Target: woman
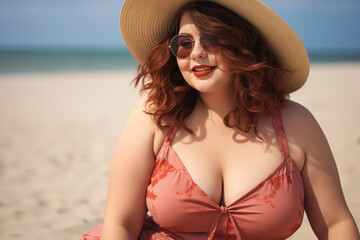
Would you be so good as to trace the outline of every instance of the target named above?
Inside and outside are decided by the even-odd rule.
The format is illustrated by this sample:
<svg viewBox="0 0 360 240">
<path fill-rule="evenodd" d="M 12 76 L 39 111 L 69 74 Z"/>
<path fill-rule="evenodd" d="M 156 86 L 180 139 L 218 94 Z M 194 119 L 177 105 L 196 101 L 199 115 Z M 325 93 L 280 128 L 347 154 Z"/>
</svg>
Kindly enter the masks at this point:
<svg viewBox="0 0 360 240">
<path fill-rule="evenodd" d="M 326 139 L 316 121 L 303 106 L 288 100 L 288 94 L 300 88 L 306 81 L 309 64 L 306 51 L 297 36 L 283 20 L 257 0 L 227 0 L 209 1 L 125 0 L 120 19 L 123 36 L 131 52 L 141 63 L 135 84 L 143 83 L 143 96 L 124 128 L 115 148 L 111 164 L 107 205 L 103 224 L 82 239 L 99 239 L 102 231 L 101 240 L 129 239 L 286 239 L 300 227 L 305 209 L 315 233 L 319 239 L 359 239 L 358 230 L 344 200 L 335 163 Z"/>
</svg>

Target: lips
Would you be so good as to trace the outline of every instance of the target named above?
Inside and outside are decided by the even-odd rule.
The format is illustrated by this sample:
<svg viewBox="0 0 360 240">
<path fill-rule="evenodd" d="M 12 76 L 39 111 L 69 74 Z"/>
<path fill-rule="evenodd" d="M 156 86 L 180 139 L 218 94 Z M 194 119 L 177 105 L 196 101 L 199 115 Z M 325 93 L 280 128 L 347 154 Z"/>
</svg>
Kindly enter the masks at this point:
<svg viewBox="0 0 360 240">
<path fill-rule="evenodd" d="M 207 75 L 211 73 L 216 67 L 217 66 L 201 65 L 197 65 L 195 66 L 191 69 L 195 76 L 198 77 L 202 77 Z"/>
</svg>

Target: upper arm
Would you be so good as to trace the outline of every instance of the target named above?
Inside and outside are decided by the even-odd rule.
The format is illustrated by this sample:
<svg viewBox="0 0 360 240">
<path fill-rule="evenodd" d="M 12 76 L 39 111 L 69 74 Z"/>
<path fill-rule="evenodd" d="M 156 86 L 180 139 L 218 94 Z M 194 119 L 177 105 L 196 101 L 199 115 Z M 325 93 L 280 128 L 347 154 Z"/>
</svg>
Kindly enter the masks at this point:
<svg viewBox="0 0 360 240">
<path fill-rule="evenodd" d="M 106 210 L 104 224 L 108 223 L 126 226 L 130 228 L 134 232 L 140 232 L 146 212 L 145 197 L 147 187 L 149 183 L 154 165 L 153 141 L 154 139 L 155 125 L 150 115 L 143 112 L 144 108 L 144 98 L 142 98 L 137 105 L 124 127 L 118 139 L 112 156 L 110 168 L 108 192 Z"/>
<path fill-rule="evenodd" d="M 300 146 L 303 151 L 305 158 L 302 174 L 304 184 L 305 196 L 305 207 L 308 218 L 315 234 L 319 237 L 327 233 L 330 226 L 342 221 L 352 219 L 351 215 L 347 207 L 343 194 L 340 181 L 339 176 L 334 158 L 327 140 L 321 128 L 311 113 L 306 109 L 300 105 L 293 103 L 291 104 L 295 104 L 292 118 L 296 119 L 296 135 L 296 141 Z"/>
</svg>

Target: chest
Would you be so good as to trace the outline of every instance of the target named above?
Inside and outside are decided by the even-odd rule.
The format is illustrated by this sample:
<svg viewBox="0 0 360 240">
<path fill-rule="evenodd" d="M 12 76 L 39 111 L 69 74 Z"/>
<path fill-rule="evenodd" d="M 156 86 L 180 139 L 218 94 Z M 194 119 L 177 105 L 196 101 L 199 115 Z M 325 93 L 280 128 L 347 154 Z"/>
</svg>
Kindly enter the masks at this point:
<svg viewBox="0 0 360 240">
<path fill-rule="evenodd" d="M 209 172 L 209 175 L 203 175 L 207 185 L 201 186 L 186 168 L 175 150 L 176 145 L 181 148 L 181 144 L 175 143 L 173 148 L 167 140 L 159 152 L 150 185 L 148 186 L 146 199 L 147 207 L 154 221 L 163 228 L 181 235 L 185 239 L 190 238 L 191 233 L 196 233 L 197 238 L 202 234 L 207 235 L 214 232 L 228 236 L 228 229 L 241 234 L 246 239 L 254 239 L 260 236 L 274 238 L 285 239 L 300 226 L 303 212 L 303 192 L 301 176 L 292 162 L 290 158 L 284 158 L 273 171 L 248 191 L 244 194 L 237 195 L 234 200 L 229 200 L 227 193 L 235 191 L 237 185 L 244 185 L 239 178 L 227 189 L 227 181 L 232 181 L 225 177 L 225 171 L 230 176 L 238 170 L 233 166 L 234 171 L 219 163 L 215 160 L 209 162 L 215 163 L 213 168 L 207 168 L 198 161 L 199 171 L 195 172 L 199 177 L 202 172 Z M 214 188 L 214 196 L 204 189 L 209 186 L 210 191 Z M 220 189 L 220 201 L 215 200 L 218 189 Z M 210 175 L 220 172 L 220 179 Z M 208 154 L 209 159 L 215 159 Z M 209 182 L 215 184 L 210 186 Z M 190 164 L 192 168 L 195 164 Z M 246 174 L 246 170 L 241 173 Z M 223 184 L 218 184 L 219 180 Z M 225 161 L 232 161 L 227 159 Z"/>
<path fill-rule="evenodd" d="M 250 191 L 277 169 L 283 159 L 282 155 L 276 140 L 268 138 L 266 141 L 262 141 L 244 136 L 239 136 L 235 140 L 219 133 L 214 136 L 209 134 L 200 141 L 196 141 L 195 137 L 182 137 L 182 133 L 179 130 L 179 134 L 175 136 L 172 142 L 172 149 L 175 153 L 194 182 L 210 197 L 218 204 L 228 206 L 237 199 Z"/>
</svg>

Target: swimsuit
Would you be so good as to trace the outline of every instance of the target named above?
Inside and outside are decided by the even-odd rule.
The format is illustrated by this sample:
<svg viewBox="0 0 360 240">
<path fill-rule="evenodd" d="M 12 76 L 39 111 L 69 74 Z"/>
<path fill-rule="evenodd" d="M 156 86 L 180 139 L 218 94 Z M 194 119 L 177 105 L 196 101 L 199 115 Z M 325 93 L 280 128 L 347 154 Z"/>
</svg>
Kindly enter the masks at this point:
<svg viewBox="0 0 360 240">
<path fill-rule="evenodd" d="M 304 211 L 304 194 L 302 178 L 289 154 L 288 145 L 283 127 L 281 116 L 279 112 L 273 119 L 273 124 L 276 132 L 283 157 L 282 161 L 274 171 L 254 188 L 239 198 L 228 206 L 220 206 L 194 182 L 174 150 L 171 146 L 171 141 L 177 130 L 176 126 L 171 128 L 157 156 L 155 165 L 149 186 L 147 187 L 146 204 L 150 214 L 145 219 L 144 224 L 139 236 L 138 240 L 163 240 L 178 239 L 203 240 L 207 239 L 256 240 L 275 240 L 286 239 L 298 229 L 302 222 Z M 84 239 L 94 240 L 99 238 L 82 238 Z M 101 225 L 97 230 L 101 230 Z"/>
</svg>

